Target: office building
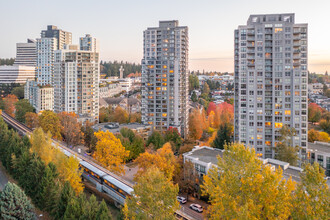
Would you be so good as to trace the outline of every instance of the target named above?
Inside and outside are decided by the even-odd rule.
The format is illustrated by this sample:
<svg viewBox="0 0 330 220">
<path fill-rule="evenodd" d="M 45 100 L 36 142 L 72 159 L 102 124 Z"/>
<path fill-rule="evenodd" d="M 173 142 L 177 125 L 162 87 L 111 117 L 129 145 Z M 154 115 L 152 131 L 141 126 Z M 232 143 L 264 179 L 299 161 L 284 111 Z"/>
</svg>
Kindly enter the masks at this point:
<svg viewBox="0 0 330 220">
<path fill-rule="evenodd" d="M 36 44 L 35 40 L 27 39 L 27 43 L 17 43 L 16 46 L 16 58 L 14 64 L 15 65 L 20 65 L 36 67 L 36 61 L 37 57 L 36 52 Z"/>
<path fill-rule="evenodd" d="M 235 33 L 235 129 L 234 140 L 255 148 L 258 155 L 264 158 L 274 158 L 276 145 L 280 136 L 279 130 L 285 125 L 295 128 L 297 134 L 292 140 L 293 146 L 297 145 L 301 147 L 299 154 L 302 160 L 306 160 L 307 138 L 307 110 L 308 106 L 307 99 L 307 24 L 295 24 L 295 14 L 269 14 L 265 15 L 251 15 L 248 20 L 246 25 L 239 26 Z"/>
<path fill-rule="evenodd" d="M 159 21 L 159 27 L 148 28 L 144 32 L 144 53 L 142 61 L 142 123 L 150 125 L 153 130 L 165 131 L 170 127 L 176 127 L 182 136 L 186 137 L 188 130 L 188 43 L 188 27 L 184 26 L 179 26 L 179 21 Z"/>
<path fill-rule="evenodd" d="M 80 50 L 84 50 L 88 51 L 99 52 L 99 44 L 97 39 L 92 37 L 91 36 L 90 34 L 86 34 L 85 37 L 81 37 L 80 40 Z"/>
<path fill-rule="evenodd" d="M 66 45 L 72 44 L 72 33 L 58 29 L 57 26 L 52 25 L 48 25 L 47 28 L 47 30 L 42 30 L 41 34 L 41 38 L 56 38 L 57 40 L 57 44 L 56 49 L 63 49 L 65 44 Z"/>
<path fill-rule="evenodd" d="M 35 69 L 36 68 L 32 66 L 18 65 L 15 65 L 11 66 L 0 66 L 0 84 L 8 84 L 17 83 L 22 84 L 26 83 L 27 80 L 34 80 L 36 76 Z"/>
<path fill-rule="evenodd" d="M 77 45 L 66 45 L 64 49 L 55 51 L 54 76 L 54 112 L 75 112 L 79 117 L 98 122 L 99 110 L 99 53 L 93 51 L 79 50 Z"/>
</svg>

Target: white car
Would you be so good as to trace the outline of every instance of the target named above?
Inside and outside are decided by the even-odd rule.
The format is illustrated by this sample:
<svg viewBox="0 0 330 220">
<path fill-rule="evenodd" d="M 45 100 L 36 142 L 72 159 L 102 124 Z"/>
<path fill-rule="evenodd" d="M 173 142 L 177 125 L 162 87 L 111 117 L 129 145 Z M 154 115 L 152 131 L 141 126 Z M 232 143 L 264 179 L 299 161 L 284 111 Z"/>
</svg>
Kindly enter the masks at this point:
<svg viewBox="0 0 330 220">
<path fill-rule="evenodd" d="M 183 197 L 177 196 L 177 200 L 181 203 L 183 204 L 187 202 L 187 200 Z"/>
<path fill-rule="evenodd" d="M 201 205 L 197 204 L 194 204 L 194 203 L 190 205 L 190 208 L 194 210 L 195 211 L 199 212 L 199 213 L 203 212 L 203 207 Z"/>
</svg>

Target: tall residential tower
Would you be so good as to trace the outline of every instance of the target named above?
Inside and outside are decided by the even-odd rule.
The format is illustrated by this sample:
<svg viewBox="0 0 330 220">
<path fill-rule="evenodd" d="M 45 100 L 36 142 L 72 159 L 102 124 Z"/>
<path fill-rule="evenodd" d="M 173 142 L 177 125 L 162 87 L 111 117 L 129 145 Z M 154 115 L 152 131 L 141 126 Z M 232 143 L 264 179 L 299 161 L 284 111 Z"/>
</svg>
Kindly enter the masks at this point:
<svg viewBox="0 0 330 220">
<path fill-rule="evenodd" d="M 284 125 L 296 128 L 297 135 L 293 139 L 293 146 L 297 145 L 301 147 L 300 154 L 301 159 L 305 159 L 306 155 L 307 141 L 307 68 L 307 24 L 295 24 L 295 14 L 268 14 L 266 15 L 251 15 L 248 20 L 246 25 L 239 26 L 235 33 L 235 140 L 255 148 L 257 154 L 265 158 L 274 158 L 275 154 L 275 148 L 280 136 L 279 131 Z"/>
<path fill-rule="evenodd" d="M 159 21 L 159 27 L 148 28 L 144 33 L 144 56 L 142 62 L 142 123 L 151 125 L 154 130 L 165 131 L 170 127 L 176 127 L 182 136 L 186 136 L 188 131 L 188 42 L 188 27 L 184 26 L 179 26 L 179 21 Z"/>
</svg>

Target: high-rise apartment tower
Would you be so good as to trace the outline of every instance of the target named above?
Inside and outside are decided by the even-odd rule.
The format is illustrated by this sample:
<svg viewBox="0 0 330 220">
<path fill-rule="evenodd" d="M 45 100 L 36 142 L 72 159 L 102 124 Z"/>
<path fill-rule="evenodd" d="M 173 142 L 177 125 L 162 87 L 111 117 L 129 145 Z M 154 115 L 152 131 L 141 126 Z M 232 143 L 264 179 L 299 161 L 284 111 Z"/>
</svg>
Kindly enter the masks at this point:
<svg viewBox="0 0 330 220">
<path fill-rule="evenodd" d="M 142 123 L 151 125 L 154 130 L 165 131 L 170 127 L 176 127 L 182 136 L 186 137 L 188 130 L 188 99 L 189 101 L 188 91 L 188 27 L 184 26 L 179 26 L 179 21 L 159 21 L 159 27 L 151 27 L 144 31 L 144 55 L 142 61 Z"/>
<path fill-rule="evenodd" d="M 307 138 L 307 111 L 308 107 L 307 98 L 307 54 L 307 24 L 295 24 L 295 14 L 267 14 L 265 15 L 251 15 L 248 20 L 246 25 L 239 26 L 235 33 L 235 140 L 255 148 L 258 155 L 264 158 L 274 158 L 275 154 L 275 149 L 280 136 L 279 130 L 284 126 L 294 127 L 297 133 L 292 139 L 293 146 L 297 145 L 301 147 L 299 154 L 302 160 L 306 158 Z"/>
</svg>

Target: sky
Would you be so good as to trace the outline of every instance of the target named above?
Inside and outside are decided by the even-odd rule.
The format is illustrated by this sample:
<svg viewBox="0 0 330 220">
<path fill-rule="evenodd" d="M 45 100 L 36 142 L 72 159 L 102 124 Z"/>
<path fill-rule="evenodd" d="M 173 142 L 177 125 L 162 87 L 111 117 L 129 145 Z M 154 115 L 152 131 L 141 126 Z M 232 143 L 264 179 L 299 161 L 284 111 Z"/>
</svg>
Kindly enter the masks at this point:
<svg viewBox="0 0 330 220">
<path fill-rule="evenodd" d="M 234 66 L 233 48 L 234 44 L 234 30 L 239 25 L 245 25 L 250 14 L 285 13 L 295 13 L 295 23 L 308 23 L 309 27 L 308 37 L 309 63 L 310 72 L 324 73 L 326 70 L 330 71 L 330 30 L 329 26 L 330 16 L 329 10 L 330 6 L 330 0 L 275 0 L 271 1 L 265 0 L 168 0 L 164 1 L 156 0 L 60 0 L 53 1 L 44 0 L 0 0 L 0 58 L 6 58 L 15 57 L 17 42 L 25 42 L 27 38 L 39 38 L 41 30 L 46 30 L 47 25 L 56 25 L 61 29 L 72 33 L 73 43 L 78 45 L 78 39 L 88 33 L 99 39 L 101 60 L 108 61 L 119 60 L 140 63 L 143 55 L 143 31 L 149 27 L 157 27 L 160 20 L 179 20 L 180 25 L 189 27 L 189 70 L 233 72 Z"/>
</svg>

